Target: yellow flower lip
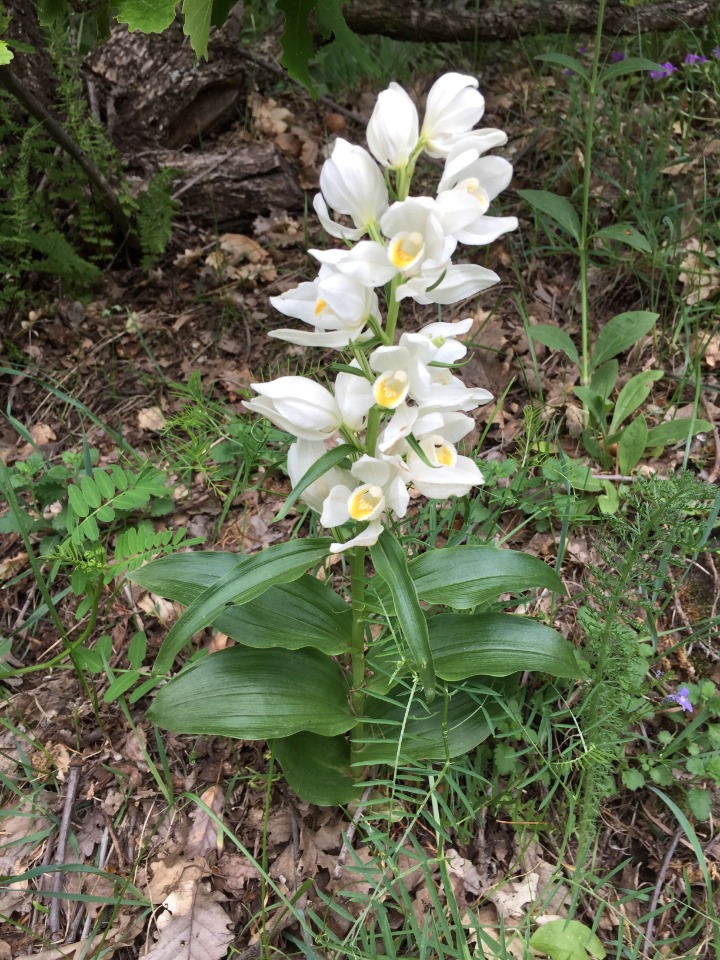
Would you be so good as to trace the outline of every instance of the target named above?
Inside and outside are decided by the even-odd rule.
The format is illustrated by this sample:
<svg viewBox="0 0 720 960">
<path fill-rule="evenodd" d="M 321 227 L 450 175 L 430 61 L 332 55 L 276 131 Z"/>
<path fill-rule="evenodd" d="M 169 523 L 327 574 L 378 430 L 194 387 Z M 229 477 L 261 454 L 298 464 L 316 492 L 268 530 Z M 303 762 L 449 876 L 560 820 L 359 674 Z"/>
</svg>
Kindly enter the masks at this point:
<svg viewBox="0 0 720 960">
<path fill-rule="evenodd" d="M 486 190 L 481 185 L 479 181 L 476 177 L 470 177 L 463 181 L 459 186 L 463 189 L 477 200 L 481 208 L 481 213 L 484 214 L 488 209 L 490 205 L 490 201 Z"/>
<path fill-rule="evenodd" d="M 454 467 L 457 460 L 457 454 L 453 445 L 448 442 L 440 435 L 432 435 L 425 440 L 421 445 L 428 456 L 430 461 L 438 466 Z"/>
<path fill-rule="evenodd" d="M 397 371 L 387 371 L 380 376 L 373 386 L 373 393 L 376 404 L 387 409 L 395 409 L 404 401 L 408 393 L 409 385 L 409 379 L 407 373 L 401 369 Z"/>
<path fill-rule="evenodd" d="M 327 301 L 319 297 L 316 303 L 314 313 L 317 318 L 326 308 L 328 306 Z"/>
<path fill-rule="evenodd" d="M 348 508 L 351 519 L 358 521 L 365 521 L 376 519 L 384 505 L 384 495 L 381 487 L 369 483 L 356 489 L 349 499 Z"/>
<path fill-rule="evenodd" d="M 390 243 L 388 251 L 391 263 L 399 270 L 403 271 L 408 269 L 415 264 L 422 254 L 424 249 L 423 235 L 418 232 L 404 232 L 397 235 Z"/>
</svg>

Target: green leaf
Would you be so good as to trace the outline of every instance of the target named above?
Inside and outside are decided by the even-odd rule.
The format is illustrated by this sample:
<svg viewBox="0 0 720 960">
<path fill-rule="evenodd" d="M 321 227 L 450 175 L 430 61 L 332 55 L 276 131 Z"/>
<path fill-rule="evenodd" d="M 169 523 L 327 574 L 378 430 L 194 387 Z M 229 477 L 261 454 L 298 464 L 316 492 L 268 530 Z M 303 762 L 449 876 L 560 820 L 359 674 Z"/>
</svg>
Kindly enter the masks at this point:
<svg viewBox="0 0 720 960">
<path fill-rule="evenodd" d="M 539 190 L 519 190 L 517 194 L 535 209 L 544 213 L 565 230 L 572 235 L 578 244 L 580 243 L 580 223 L 577 213 L 569 201 L 565 198 L 547 191 Z"/>
<path fill-rule="evenodd" d="M 287 70 L 290 76 L 303 84 L 314 98 L 315 92 L 308 68 L 309 62 L 314 52 L 311 33 L 308 24 L 309 15 L 316 5 L 317 0 L 276 0 L 276 8 L 284 13 L 284 27 L 281 41 L 283 49 L 283 55 L 280 62 Z"/>
<path fill-rule="evenodd" d="M 429 706 L 417 696 L 410 701 L 410 691 L 397 687 L 388 698 L 368 700 L 366 714 L 363 759 L 367 764 L 404 762 L 415 760 L 443 760 L 467 753 L 493 734 L 496 722 L 507 716 L 498 698 L 508 696 L 510 691 L 516 687 L 515 681 L 475 678 L 476 690 L 472 693 L 455 689 L 445 697 L 438 698 Z"/>
<path fill-rule="evenodd" d="M 594 234 L 593 239 L 611 239 L 625 244 L 641 252 L 652 253 L 652 248 L 646 237 L 635 228 L 629 224 L 625 223 L 619 223 L 602 228 Z"/>
<path fill-rule="evenodd" d="M 102 497 L 107 500 L 113 497 L 115 492 L 115 486 L 110 476 L 103 469 L 99 469 L 93 472 L 93 478 Z"/>
<path fill-rule="evenodd" d="M 70 505 L 75 513 L 80 517 L 86 517 L 90 511 L 90 509 L 83 496 L 80 489 L 77 485 L 71 484 L 68 488 L 68 498 Z"/>
<path fill-rule="evenodd" d="M 0 65 L 5 65 L 11 62 L 14 56 L 12 51 L 8 46 L 7 42 L 0 40 Z"/>
<path fill-rule="evenodd" d="M 566 332 L 558 328 L 548 324 L 539 324 L 529 327 L 529 332 L 532 338 L 552 349 L 559 350 L 565 353 L 573 363 L 579 365 L 579 357 L 577 349 L 570 337 Z"/>
<path fill-rule="evenodd" d="M 606 952 L 600 940 L 589 928 L 580 922 L 573 920 L 557 919 L 544 924 L 532 934 L 529 944 L 533 950 L 548 956 L 553 960 L 587 960 L 588 954 L 598 960 L 605 958 Z"/>
<path fill-rule="evenodd" d="M 184 18 L 183 33 L 189 37 L 192 48 L 198 58 L 208 59 L 208 40 L 213 11 L 213 0 L 183 0 L 182 11 Z"/>
<path fill-rule="evenodd" d="M 362 790 L 362 784 L 358 784 L 350 768 L 350 745 L 345 736 L 325 737 L 313 733 L 301 732 L 288 737 L 273 740 L 271 744 L 289 785 L 304 801 L 320 806 L 335 806 L 344 805 L 357 798 Z"/>
<path fill-rule="evenodd" d="M 604 491 L 597 499 L 598 507 L 601 513 L 605 515 L 614 515 L 617 511 L 619 507 L 619 495 L 616 487 L 610 481 L 604 480 L 603 482 Z"/>
<path fill-rule="evenodd" d="M 627 789 L 634 791 L 642 788 L 646 782 L 644 774 L 639 770 L 632 768 L 630 768 L 622 771 L 622 782 Z"/>
<path fill-rule="evenodd" d="M 103 703 L 111 703 L 118 699 L 132 687 L 133 687 L 140 677 L 139 670 L 130 670 L 121 674 L 112 681 L 103 698 Z"/>
<path fill-rule="evenodd" d="M 139 30 L 144 33 L 160 33 L 169 27 L 175 18 L 176 0 L 116 0 L 115 7 L 115 19 L 120 23 L 126 23 L 131 31 Z"/>
<path fill-rule="evenodd" d="M 567 593 L 561 580 L 552 568 L 538 558 L 522 553 L 498 548 L 493 545 L 466 545 L 430 550 L 409 562 L 408 567 L 420 599 L 460 609 L 467 609 L 496 599 L 500 594 L 508 592 L 517 593 L 534 588 L 546 588 L 563 594 Z"/>
<path fill-rule="evenodd" d="M 341 48 L 344 58 L 355 61 L 363 67 L 368 76 L 372 76 L 376 69 L 376 61 L 369 53 L 367 48 L 350 29 L 345 20 L 342 9 L 347 0 L 317 0 L 316 17 L 319 28 L 324 37 L 328 37 L 333 34 L 337 43 Z"/>
<path fill-rule="evenodd" d="M 589 82 L 589 77 L 586 68 L 577 58 L 561 53 L 547 53 L 545 54 L 537 55 L 534 59 L 541 61 L 559 65 L 568 68 L 581 77 L 587 82 Z"/>
<path fill-rule="evenodd" d="M 128 648 L 128 660 L 132 668 L 139 669 L 142 665 L 145 658 L 147 647 L 147 638 L 144 631 L 137 631 L 131 639 Z"/>
<path fill-rule="evenodd" d="M 692 814 L 695 819 L 702 821 L 708 820 L 711 814 L 712 792 L 706 789 L 693 787 L 688 790 L 687 798 L 689 807 Z"/>
<path fill-rule="evenodd" d="M 663 377 L 663 371 L 659 370 L 642 372 L 632 377 L 622 388 L 616 400 L 609 432 L 610 437 L 614 435 L 624 420 L 638 408 L 649 395 L 652 389 L 652 384 Z"/>
<path fill-rule="evenodd" d="M 215 735 L 246 739 L 266 739 L 289 736 L 300 731 L 308 731 L 327 736 L 335 736 L 346 732 L 358 722 L 349 710 L 347 685 L 341 670 L 333 660 L 309 649 L 295 651 L 279 650 L 254 650 L 238 646 L 209 655 L 161 687 L 148 713 L 150 719 L 172 732 L 200 735 Z"/>
<path fill-rule="evenodd" d="M 592 375 L 590 385 L 591 389 L 594 390 L 604 403 L 613 391 L 616 384 L 619 372 L 619 365 L 617 359 L 611 359 L 595 369 Z"/>
<path fill-rule="evenodd" d="M 574 679 L 584 674 L 574 646 L 553 629 L 537 621 L 522 616 L 500 613 L 471 614 L 442 614 L 430 618 L 428 623 L 431 649 L 437 676 L 447 681 L 456 681 L 479 675 L 502 677 L 518 672 L 539 671 L 558 677 Z"/>
<path fill-rule="evenodd" d="M 647 447 L 663 447 L 669 444 L 686 441 L 689 437 L 701 432 L 708 432 L 712 430 L 712 424 L 707 421 L 699 419 L 678 418 L 658 425 L 648 431 Z"/>
<path fill-rule="evenodd" d="M 100 506 L 101 500 L 100 492 L 96 484 L 90 476 L 85 475 L 80 478 L 80 486 L 83 496 L 90 507 L 94 509 Z"/>
<path fill-rule="evenodd" d="M 576 396 L 582 401 L 583 405 L 590 413 L 596 423 L 601 424 L 604 422 L 606 411 L 606 406 L 602 396 L 592 387 L 574 386 L 572 389 Z"/>
<path fill-rule="evenodd" d="M 643 338 L 654 326 L 659 316 L 657 313 L 645 311 L 632 311 L 619 314 L 612 318 L 601 330 L 593 347 L 591 361 L 591 367 L 595 369 L 608 360 L 623 352 Z"/>
<path fill-rule="evenodd" d="M 603 83 L 619 76 L 637 72 L 654 71 L 662 69 L 662 65 L 643 57 L 629 57 L 621 61 L 609 64 L 603 68 L 599 75 L 599 82 Z"/>
<path fill-rule="evenodd" d="M 341 444 L 322 455 L 300 479 L 287 498 L 282 508 L 275 518 L 275 522 L 284 519 L 302 493 L 309 486 L 351 454 L 356 452 L 356 448 L 349 444 Z"/>
<path fill-rule="evenodd" d="M 621 474 L 628 475 L 640 460 L 647 446 L 648 430 L 646 418 L 640 413 L 622 432 L 618 441 L 618 464 Z"/>
<path fill-rule="evenodd" d="M 227 607 L 213 623 L 216 628 L 242 644 L 253 647 L 279 647 L 294 649 L 311 646 L 329 655 L 337 655 L 348 651 L 352 627 L 352 613 L 347 604 L 331 589 L 310 575 L 303 575 L 293 582 L 273 586 L 260 596 L 238 608 Z M 133 573 L 131 578 L 152 593 L 188 606 L 199 597 L 204 590 L 215 584 L 246 559 L 236 554 L 210 551 L 181 553 L 157 559 Z"/>
<path fill-rule="evenodd" d="M 405 553 L 400 544 L 390 531 L 384 529 L 377 542 L 370 549 L 372 561 L 377 573 L 387 584 L 390 590 L 403 639 L 407 645 L 411 658 L 422 684 L 428 704 L 434 697 L 435 679 L 426 618 L 419 604 L 416 587 L 409 572 Z"/>
<path fill-rule="evenodd" d="M 155 674 L 167 672 L 179 652 L 195 633 L 214 622 L 228 603 L 242 604 L 254 599 L 276 584 L 289 582 L 298 579 L 310 567 L 324 559 L 329 552 L 330 540 L 318 538 L 290 542 L 274 545 L 240 561 L 236 566 L 191 602 L 187 609 L 170 631 L 162 644 L 153 670 Z M 144 586 L 142 573 L 153 564 L 149 564 L 133 574 L 129 577 Z"/>
</svg>

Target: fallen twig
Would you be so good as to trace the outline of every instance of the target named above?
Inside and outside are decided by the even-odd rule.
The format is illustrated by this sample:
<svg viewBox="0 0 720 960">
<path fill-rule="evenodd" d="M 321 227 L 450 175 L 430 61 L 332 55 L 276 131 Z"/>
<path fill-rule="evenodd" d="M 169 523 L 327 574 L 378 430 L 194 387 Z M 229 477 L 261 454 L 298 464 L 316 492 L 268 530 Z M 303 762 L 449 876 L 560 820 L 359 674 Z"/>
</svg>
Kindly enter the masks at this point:
<svg viewBox="0 0 720 960">
<path fill-rule="evenodd" d="M 82 760 L 73 760 L 70 765 L 67 778 L 65 799 L 54 858 L 54 863 L 57 867 L 64 862 L 70 823 L 79 785 L 82 764 Z M 57 939 L 60 927 L 60 909 L 61 897 L 55 895 L 51 900 L 49 911 L 49 930 L 51 939 Z M 62 872 L 58 871 L 54 874 L 52 892 L 59 895 L 62 885 Z"/>
</svg>

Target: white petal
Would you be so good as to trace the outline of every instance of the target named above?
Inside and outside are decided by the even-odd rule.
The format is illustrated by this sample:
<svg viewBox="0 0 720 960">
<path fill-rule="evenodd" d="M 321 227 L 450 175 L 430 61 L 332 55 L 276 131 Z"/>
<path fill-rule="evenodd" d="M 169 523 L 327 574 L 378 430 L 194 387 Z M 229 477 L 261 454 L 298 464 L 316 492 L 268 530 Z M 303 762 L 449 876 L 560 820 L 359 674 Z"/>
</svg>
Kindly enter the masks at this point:
<svg viewBox="0 0 720 960">
<path fill-rule="evenodd" d="M 340 349 L 348 345 L 351 341 L 361 339 L 353 330 L 342 330 L 326 332 L 322 331 L 301 331 L 288 328 L 282 328 L 268 332 L 268 336 L 287 342 L 305 346 L 320 347 L 325 347 L 333 349 Z"/>
<path fill-rule="evenodd" d="M 366 415 L 374 403 L 372 384 L 363 376 L 342 372 L 337 375 L 335 383 L 335 399 L 342 416 L 343 423 L 352 430 L 359 430 L 363 428 Z"/>
<path fill-rule="evenodd" d="M 518 221 L 516 217 L 494 217 L 482 216 L 464 228 L 456 232 L 455 236 L 462 243 L 473 245 L 484 245 L 492 242 L 507 232 L 517 229 Z"/>
<path fill-rule="evenodd" d="M 323 504 L 320 521 L 322 525 L 327 528 L 340 526 L 347 522 L 350 518 L 348 507 L 348 501 L 352 493 L 352 488 L 343 484 L 339 484 L 331 489 Z"/>
<path fill-rule="evenodd" d="M 394 81 L 388 89 L 380 93 L 367 128 L 367 138 L 369 149 L 378 161 L 384 166 L 394 169 L 402 168 L 406 165 L 417 143 L 419 122 L 416 107 L 406 91 Z"/>
<path fill-rule="evenodd" d="M 370 224 L 378 221 L 388 205 L 387 189 L 382 173 L 368 152 L 363 148 L 338 138 L 335 142 L 331 156 L 324 164 L 320 176 L 320 188 L 327 203 L 336 212 L 351 216 L 356 227 L 364 229 Z"/>
<path fill-rule="evenodd" d="M 427 144 L 426 151 L 432 156 L 440 157 L 446 156 L 454 142 L 470 131 L 480 119 L 484 111 L 484 99 L 477 89 L 478 83 L 477 78 L 457 73 L 448 73 L 438 79 L 429 92 L 426 105 L 426 111 L 421 133 Z"/>
<path fill-rule="evenodd" d="M 443 278 L 437 283 L 441 276 L 439 271 L 436 276 L 422 276 L 411 279 L 397 288 L 396 297 L 399 300 L 409 296 L 421 304 L 451 304 L 472 296 L 498 282 L 500 278 L 494 272 L 474 264 L 449 265 Z M 436 284 L 431 291 L 427 289 Z"/>
<path fill-rule="evenodd" d="M 371 546 L 375 544 L 379 538 L 382 532 L 382 523 L 379 519 L 369 523 L 366 529 L 349 541 L 343 544 L 339 543 L 332 543 L 330 547 L 330 553 L 336 554 L 357 546 Z"/>
<path fill-rule="evenodd" d="M 449 497 L 466 495 L 475 486 L 480 485 L 485 482 L 482 474 L 474 461 L 466 457 L 458 457 L 454 466 L 450 467 L 446 466 L 434 467 L 427 466 L 416 454 L 412 453 L 408 458 L 408 464 L 413 485 L 422 495 L 432 499 L 445 499 Z"/>
<path fill-rule="evenodd" d="M 464 171 L 480 156 L 488 150 L 503 145 L 507 142 L 507 133 L 498 129 L 488 128 L 470 132 L 453 143 L 447 155 L 444 171 L 439 186 L 442 191 L 447 183 L 451 186 L 465 175 Z"/>
<path fill-rule="evenodd" d="M 364 227 L 352 228 L 342 225 L 331 219 L 327 205 L 321 195 L 317 194 L 313 200 L 313 207 L 323 227 L 328 234 L 339 239 L 346 239 L 350 241 L 354 241 L 358 239 L 366 232 Z"/>
</svg>

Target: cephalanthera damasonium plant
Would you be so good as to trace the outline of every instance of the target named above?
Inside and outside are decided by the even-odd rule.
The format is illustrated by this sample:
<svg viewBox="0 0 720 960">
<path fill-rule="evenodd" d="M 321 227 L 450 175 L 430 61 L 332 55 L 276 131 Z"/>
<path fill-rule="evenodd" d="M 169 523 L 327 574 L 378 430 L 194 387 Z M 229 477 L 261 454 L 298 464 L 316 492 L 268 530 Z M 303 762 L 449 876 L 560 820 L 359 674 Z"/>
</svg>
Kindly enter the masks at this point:
<svg viewBox="0 0 720 960">
<path fill-rule="evenodd" d="M 309 251 L 321 266 L 317 278 L 272 299 L 275 308 L 306 327 L 272 331 L 271 337 L 340 352 L 331 386 L 303 376 L 287 376 L 252 387 L 258 395 L 244 405 L 295 437 L 286 462 L 293 489 L 281 515 L 300 497 L 332 537 L 295 539 L 249 556 L 216 552 L 179 554 L 154 561 L 132 575 L 145 589 L 188 606 L 161 646 L 155 672 L 165 673 L 193 634 L 211 624 L 235 640 L 236 646 L 210 655 L 199 654 L 159 691 L 148 716 L 172 732 L 269 740 L 290 785 L 306 800 L 323 804 L 345 803 L 357 795 L 367 766 L 451 758 L 469 751 L 492 733 L 495 719 L 505 716 L 518 674 L 539 669 L 560 677 L 577 677 L 582 669 L 572 646 L 552 629 L 530 618 L 487 610 L 500 594 L 540 587 L 563 590 L 556 573 L 536 558 L 483 543 L 430 549 L 414 536 L 411 560 L 398 534 L 407 513 L 411 486 L 422 497 L 443 500 L 466 496 L 484 481 L 477 463 L 455 447 L 475 426 L 469 412 L 493 399 L 485 389 L 466 386 L 454 370 L 467 351 L 460 339 L 469 332 L 473 320 L 431 323 L 419 330 L 403 330 L 398 321 L 401 303 L 409 298 L 421 304 L 453 304 L 477 294 L 499 280 L 495 273 L 475 264 L 452 262 L 459 244 L 485 245 L 518 225 L 516 219 L 486 215 L 492 200 L 511 180 L 511 164 L 485 152 L 507 141 L 500 129 L 475 129 L 485 104 L 474 78 L 449 72 L 429 92 L 422 126 L 412 98 L 395 82 L 379 95 L 367 132 L 368 150 L 338 138 L 322 170 L 314 208 L 327 233 L 342 242 L 330 249 Z M 422 152 L 445 161 L 435 196 L 410 196 L 414 167 Z M 339 589 L 307 572 L 327 561 L 329 553 L 345 555 L 348 575 Z"/>
</svg>

